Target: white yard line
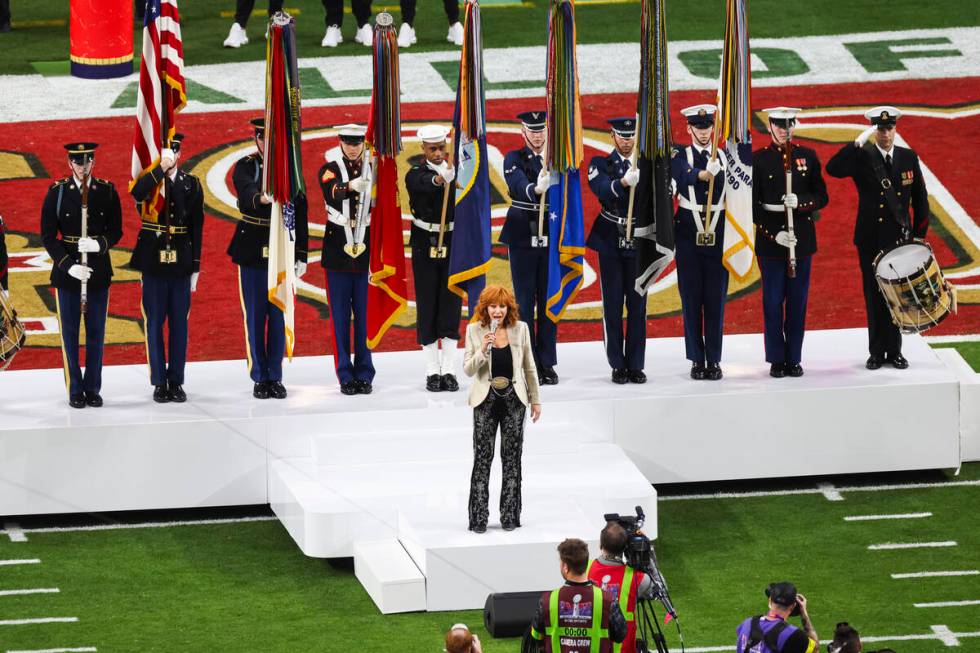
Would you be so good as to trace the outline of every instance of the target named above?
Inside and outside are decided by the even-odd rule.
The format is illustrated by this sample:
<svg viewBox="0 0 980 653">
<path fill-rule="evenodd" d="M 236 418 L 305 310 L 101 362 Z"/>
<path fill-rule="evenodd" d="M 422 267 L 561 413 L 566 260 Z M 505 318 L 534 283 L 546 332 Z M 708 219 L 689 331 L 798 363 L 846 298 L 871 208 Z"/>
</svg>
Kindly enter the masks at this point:
<svg viewBox="0 0 980 653">
<path fill-rule="evenodd" d="M 3 590 L 0 590 L 0 597 L 6 596 L 38 594 L 59 593 L 61 589 L 57 588 L 35 588 L 33 589 Z"/>
<path fill-rule="evenodd" d="M 956 647 L 960 646 L 960 642 L 955 633 L 953 633 L 949 627 L 945 625 L 932 625 L 930 628 L 937 636 L 943 644 L 949 647 Z"/>
<path fill-rule="evenodd" d="M 828 501 L 842 501 L 845 499 L 832 483 L 819 483 L 817 487 Z"/>
<path fill-rule="evenodd" d="M 17 523 L 11 522 L 4 522 L 4 532 L 9 538 L 11 542 L 28 542 L 27 538 L 24 532 Z"/>
<path fill-rule="evenodd" d="M 35 618 L 8 620 L 0 620 L 0 626 L 30 625 L 35 624 L 58 623 L 74 623 L 78 622 L 78 617 L 51 617 L 49 618 Z"/>
<path fill-rule="evenodd" d="M 123 523 L 117 524 L 106 524 L 70 527 L 51 527 L 31 529 L 24 529 L 22 532 L 32 534 L 45 533 L 77 532 L 132 529 L 163 528 L 202 525 L 216 525 L 234 523 L 261 522 L 274 521 L 279 518 L 272 516 L 258 516 L 253 517 L 175 521 L 163 522 L 154 522 L 127 524 Z"/>
<path fill-rule="evenodd" d="M 931 626 L 933 632 L 924 634 L 885 636 L 861 636 L 862 643 L 877 643 L 911 641 L 942 641 L 945 645 L 947 641 L 976 638 L 980 638 L 980 631 L 968 632 L 952 632 L 945 625 Z M 686 647 L 686 653 L 720 653 L 737 650 L 734 645 L 725 645 L 723 646 L 695 647 Z M 829 644 L 832 640 L 826 639 L 821 641 L 822 645 Z M 948 647 L 954 644 L 947 644 Z"/>
<path fill-rule="evenodd" d="M 957 542 L 953 541 L 938 541 L 936 542 L 920 542 L 898 543 L 892 543 L 872 544 L 867 547 L 868 550 L 892 550 L 922 548 L 941 548 L 958 546 Z"/>
<path fill-rule="evenodd" d="M 962 342 L 970 342 L 980 340 L 980 335 L 974 334 L 968 334 L 964 335 L 953 335 L 931 336 L 922 336 L 923 339 L 929 344 L 957 343 Z"/>
<path fill-rule="evenodd" d="M 0 566 L 22 565 L 27 564 L 40 564 L 42 560 L 38 559 L 5 559 L 7 560 L 0 559 Z"/>
<path fill-rule="evenodd" d="M 928 602 L 920 603 L 914 603 L 913 606 L 917 608 L 931 608 L 954 607 L 960 607 L 980 605 L 980 600 L 964 600 L 962 601 Z"/>
<path fill-rule="evenodd" d="M 28 650 L 9 650 L 5 653 L 93 653 L 97 651 L 97 647 L 75 647 L 71 648 L 34 649 Z"/>
<path fill-rule="evenodd" d="M 919 513 L 885 514 L 846 516 L 842 519 L 846 522 L 870 521 L 879 520 L 890 520 L 913 519 L 933 517 L 933 513 L 929 512 L 921 512 Z"/>
<path fill-rule="evenodd" d="M 980 570 L 955 570 L 953 571 L 934 571 L 920 572 L 898 573 L 892 573 L 890 578 L 897 579 L 925 578 L 936 577 L 946 577 L 971 576 L 980 575 Z"/>
<path fill-rule="evenodd" d="M 737 492 L 726 492 L 684 495 L 660 496 L 658 501 L 759 498 L 781 496 L 817 494 L 824 494 L 824 490 L 817 488 L 800 488 L 796 489 L 765 491 Z M 971 480 L 969 481 L 959 481 L 903 484 L 890 484 L 871 486 L 861 486 L 837 487 L 836 490 L 841 493 L 852 492 L 876 492 L 953 487 L 980 487 L 980 480 Z"/>
</svg>

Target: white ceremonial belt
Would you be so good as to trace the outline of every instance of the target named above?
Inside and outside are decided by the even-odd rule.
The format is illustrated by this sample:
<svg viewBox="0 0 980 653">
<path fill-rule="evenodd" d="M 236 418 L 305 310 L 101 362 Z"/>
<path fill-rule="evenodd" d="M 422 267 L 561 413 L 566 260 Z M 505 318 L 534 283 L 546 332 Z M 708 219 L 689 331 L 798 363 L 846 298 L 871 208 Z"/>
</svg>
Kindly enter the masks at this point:
<svg viewBox="0 0 980 653">
<path fill-rule="evenodd" d="M 424 231 L 430 232 L 438 232 L 440 229 L 440 224 L 427 222 L 417 218 L 413 217 L 412 220 L 413 225 Z M 445 224 L 445 232 L 453 231 L 454 225 L 453 221 Z"/>
<path fill-rule="evenodd" d="M 705 205 L 691 203 L 689 199 L 688 199 L 680 195 L 678 197 L 678 202 L 680 207 L 691 211 L 701 212 L 705 210 Z M 711 212 L 716 212 L 721 211 L 724 207 L 723 203 L 709 207 Z"/>
<path fill-rule="evenodd" d="M 327 218 L 329 222 L 342 227 L 350 226 L 351 220 L 338 212 L 332 208 L 328 208 L 328 213 Z M 370 216 L 366 222 L 366 225 L 370 225 Z"/>
<path fill-rule="evenodd" d="M 605 219 L 618 225 L 626 225 L 627 219 L 623 217 L 613 213 L 609 212 L 604 209 L 601 209 L 600 214 Z"/>
<path fill-rule="evenodd" d="M 540 203 L 533 203 L 512 199 L 511 202 L 511 206 L 520 209 L 528 211 L 540 211 Z M 548 204 L 546 201 L 545 206 L 547 210 Z"/>
<path fill-rule="evenodd" d="M 767 211 L 781 213 L 785 213 L 786 206 L 782 204 L 768 204 L 762 203 L 762 208 Z"/>
</svg>

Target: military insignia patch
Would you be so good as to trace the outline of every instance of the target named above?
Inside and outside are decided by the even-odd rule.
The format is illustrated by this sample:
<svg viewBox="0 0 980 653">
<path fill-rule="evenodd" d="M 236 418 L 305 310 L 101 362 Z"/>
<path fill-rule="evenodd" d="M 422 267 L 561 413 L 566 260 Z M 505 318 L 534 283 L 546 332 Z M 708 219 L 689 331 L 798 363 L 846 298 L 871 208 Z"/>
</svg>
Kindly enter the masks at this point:
<svg viewBox="0 0 980 653">
<path fill-rule="evenodd" d="M 321 178 L 321 182 L 326 183 L 335 178 L 336 176 L 332 170 L 328 168 L 324 173 Z"/>
</svg>

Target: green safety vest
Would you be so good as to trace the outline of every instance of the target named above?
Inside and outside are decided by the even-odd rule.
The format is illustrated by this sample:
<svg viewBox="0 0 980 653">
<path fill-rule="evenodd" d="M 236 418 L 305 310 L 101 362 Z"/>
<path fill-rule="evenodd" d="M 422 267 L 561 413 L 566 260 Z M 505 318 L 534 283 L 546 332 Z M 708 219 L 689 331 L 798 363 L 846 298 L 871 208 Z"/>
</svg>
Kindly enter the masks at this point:
<svg viewBox="0 0 980 653">
<path fill-rule="evenodd" d="M 629 610 L 629 598 L 634 575 L 634 571 L 632 567 L 625 565 L 624 575 L 618 598 L 618 603 L 620 610 L 624 617 L 628 626 L 632 624 L 635 618 L 634 613 Z M 623 644 L 613 642 L 613 653 L 620 653 Z M 590 560 L 587 570 L 587 575 L 590 575 L 593 566 L 594 560 Z"/>
<path fill-rule="evenodd" d="M 548 637 L 551 642 L 551 653 L 561 653 L 560 637 L 581 637 L 580 628 L 571 628 L 558 625 L 559 617 L 558 605 L 559 595 L 562 588 L 550 592 L 549 603 L 549 622 L 543 634 L 532 628 L 532 637 L 539 640 Z M 601 640 L 609 636 L 608 629 L 602 628 L 603 610 L 603 591 L 593 584 L 593 605 L 592 624 L 586 631 L 586 635 L 590 642 L 590 653 L 599 653 Z"/>
</svg>

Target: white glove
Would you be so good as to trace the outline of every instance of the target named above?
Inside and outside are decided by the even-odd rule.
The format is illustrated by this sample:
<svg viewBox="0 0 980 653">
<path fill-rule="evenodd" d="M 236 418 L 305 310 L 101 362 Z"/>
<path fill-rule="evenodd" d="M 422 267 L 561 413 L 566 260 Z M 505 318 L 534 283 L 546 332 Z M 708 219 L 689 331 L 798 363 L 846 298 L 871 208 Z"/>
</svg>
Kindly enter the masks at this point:
<svg viewBox="0 0 980 653">
<path fill-rule="evenodd" d="M 78 250 L 82 253 L 99 253 L 100 249 L 99 243 L 95 240 L 87 237 L 79 238 L 78 245 Z"/>
<path fill-rule="evenodd" d="M 551 175 L 549 171 L 545 169 L 542 169 L 538 176 L 535 189 L 536 194 L 543 195 L 552 184 Z"/>
<path fill-rule="evenodd" d="M 271 195 L 267 193 L 263 193 L 259 201 L 263 204 L 272 204 L 274 200 L 274 199 Z"/>
<path fill-rule="evenodd" d="M 450 166 L 447 162 L 443 162 L 439 169 L 439 175 L 443 178 L 444 183 L 448 184 L 452 183 L 455 178 L 455 172 L 454 168 Z"/>
<path fill-rule="evenodd" d="M 9 299 L 9 291 L 6 289 L 0 288 L 0 295 L 1 293 L 4 299 Z"/>
<path fill-rule="evenodd" d="M 358 177 L 351 180 L 348 184 L 348 190 L 362 194 L 369 193 L 371 188 L 370 180 L 363 177 Z"/>
<path fill-rule="evenodd" d="M 633 166 L 626 172 L 622 178 L 622 183 L 627 187 L 635 187 L 639 180 L 640 173 L 637 167 Z"/>
<path fill-rule="evenodd" d="M 706 167 L 706 171 L 712 176 L 716 176 L 721 170 L 721 166 L 720 162 L 717 158 L 709 159 Z"/>
<path fill-rule="evenodd" d="M 295 274 L 297 278 L 301 277 L 306 274 L 307 268 L 307 263 L 302 261 L 295 261 Z"/>
<path fill-rule="evenodd" d="M 676 180 L 672 179 L 670 187 L 671 191 L 671 196 L 673 197 L 677 195 L 677 187 Z"/>
<path fill-rule="evenodd" d="M 192 293 L 196 292 L 197 288 L 198 280 L 201 272 L 193 272 L 191 276 L 190 283 L 190 288 Z"/>
<path fill-rule="evenodd" d="M 788 231 L 779 231 L 776 236 L 775 239 L 778 244 L 788 248 L 792 246 L 796 245 L 797 241 L 796 237 L 789 234 Z"/>
<path fill-rule="evenodd" d="M 86 281 L 90 278 L 92 271 L 90 267 L 77 264 L 73 264 L 68 271 L 69 275 L 81 281 Z"/>
<path fill-rule="evenodd" d="M 784 206 L 795 210 L 798 206 L 798 197 L 795 193 L 791 193 L 783 196 L 782 198 Z"/>
<path fill-rule="evenodd" d="M 164 171 L 169 171 L 169 169 L 173 167 L 176 158 L 175 154 L 173 150 L 169 148 L 164 148 L 166 149 L 161 150 L 161 165 Z"/>
<path fill-rule="evenodd" d="M 877 129 L 877 126 L 871 126 L 864 131 L 856 138 L 854 142 L 856 146 L 861 147 L 867 142 L 872 134 L 874 134 Z"/>
</svg>

